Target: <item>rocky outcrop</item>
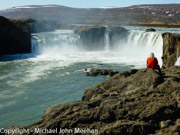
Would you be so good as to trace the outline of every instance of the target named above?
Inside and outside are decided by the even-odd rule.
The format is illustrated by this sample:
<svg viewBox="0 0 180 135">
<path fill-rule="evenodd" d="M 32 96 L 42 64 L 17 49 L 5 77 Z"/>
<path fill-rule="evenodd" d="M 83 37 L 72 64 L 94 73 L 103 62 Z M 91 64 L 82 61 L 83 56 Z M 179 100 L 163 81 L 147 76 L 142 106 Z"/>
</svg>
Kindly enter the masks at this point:
<svg viewBox="0 0 180 135">
<path fill-rule="evenodd" d="M 86 68 L 85 71 L 87 76 L 91 76 L 104 75 L 109 75 L 111 77 L 118 73 L 120 72 L 108 69 L 92 69 L 89 71 L 88 72 Z"/>
<path fill-rule="evenodd" d="M 146 32 L 153 32 L 157 31 L 153 28 L 150 28 L 146 29 Z"/>
<path fill-rule="evenodd" d="M 43 116 L 41 120 L 35 123 L 28 126 L 21 127 L 25 129 L 30 129 L 31 134 L 35 134 L 35 129 L 46 129 L 49 131 L 54 129 L 56 134 L 73 134 L 77 133 L 77 127 L 80 134 L 90 133 L 94 133 L 100 135 L 145 135 L 152 134 L 173 135 L 177 135 L 180 131 L 179 127 L 180 111 L 180 75 L 180 67 L 172 67 L 167 70 L 163 71 L 164 76 L 160 76 L 156 71 L 150 69 L 132 70 L 119 73 L 108 79 L 104 81 L 98 85 L 85 91 L 83 96 L 82 101 L 77 101 L 64 104 L 57 105 L 50 107 L 45 111 Z M 17 128 L 16 126 L 11 128 Z M 42 132 L 37 134 L 43 134 Z"/>
<path fill-rule="evenodd" d="M 120 27 L 111 27 L 109 31 L 109 43 L 112 47 L 113 46 L 120 43 L 125 43 L 123 42 L 127 40 L 128 33 L 129 35 L 128 30 L 124 29 L 126 28 Z"/>
<path fill-rule="evenodd" d="M 170 66 L 174 66 L 176 61 L 177 61 L 177 59 L 180 55 L 180 34 L 164 33 L 162 34 L 163 40 L 163 54 L 162 59 L 163 63 L 162 68 L 169 68 Z"/>
<path fill-rule="evenodd" d="M 27 53 L 31 52 L 31 43 L 30 41 L 31 33 L 37 33 L 42 32 L 53 31 L 56 29 L 71 29 L 75 27 L 74 25 L 64 24 L 53 21 L 38 20 L 30 19 L 22 20 L 24 19 L 19 20 L 15 19 L 8 19 L 1 16 L 0 17 L 0 31 L 1 29 L 0 35 L 1 35 L 0 39 L 1 43 L 0 48 L 0 55 L 5 54 Z"/>
<path fill-rule="evenodd" d="M 105 33 L 106 35 L 108 31 L 109 33 L 110 34 L 106 36 L 109 36 L 109 45 L 113 47 L 114 45 L 118 44 L 127 40 L 127 37 L 129 33 L 125 28 L 121 27 L 112 27 L 94 26 L 88 26 L 86 27 L 81 27 L 76 29 L 75 32 L 76 34 L 80 35 L 81 43 L 84 46 L 82 47 L 86 47 L 86 49 L 91 50 L 95 49 L 96 50 L 101 50 L 105 48 L 105 39 L 106 41 Z"/>
<path fill-rule="evenodd" d="M 5 18 L 1 16 L 0 17 L 0 53 L 1 55 L 6 54 L 26 53 L 31 51 L 31 49 L 30 34 L 27 32 L 25 32 L 19 28 L 15 26 L 12 22 Z"/>
<path fill-rule="evenodd" d="M 104 47 L 104 37 L 106 29 L 105 27 L 101 26 L 88 26 L 86 27 L 81 27 L 75 30 L 75 32 L 76 34 L 80 35 L 80 39 L 82 46 L 89 50 L 102 50 Z"/>
</svg>

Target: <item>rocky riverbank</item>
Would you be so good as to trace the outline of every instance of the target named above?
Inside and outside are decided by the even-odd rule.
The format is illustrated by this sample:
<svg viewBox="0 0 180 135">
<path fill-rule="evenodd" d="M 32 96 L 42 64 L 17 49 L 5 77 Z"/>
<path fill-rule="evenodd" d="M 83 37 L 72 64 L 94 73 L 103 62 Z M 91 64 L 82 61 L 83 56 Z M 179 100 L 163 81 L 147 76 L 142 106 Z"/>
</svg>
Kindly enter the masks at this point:
<svg viewBox="0 0 180 135">
<path fill-rule="evenodd" d="M 98 85 L 85 91 L 81 101 L 76 101 L 64 104 L 57 105 L 49 107 L 44 113 L 41 120 L 28 126 L 20 127 L 24 129 L 29 129 L 29 134 L 34 134 L 38 133 L 35 130 L 39 129 L 39 131 L 46 129 L 45 135 L 49 131 L 59 134 L 59 132 L 66 134 L 74 134 L 74 132 L 78 130 L 82 134 L 89 133 L 89 134 L 93 133 L 103 135 L 107 134 L 110 135 L 146 135 L 150 134 L 167 135 L 178 135 L 180 131 L 180 67 L 174 67 L 174 66 L 162 71 L 164 76 L 160 76 L 156 71 L 149 69 L 143 69 L 139 70 L 133 69 L 129 71 L 121 72 L 108 79 L 104 81 Z M 13 125 L 12 129 L 16 129 L 18 127 Z M 37 134 L 45 134 L 40 132 Z"/>
</svg>

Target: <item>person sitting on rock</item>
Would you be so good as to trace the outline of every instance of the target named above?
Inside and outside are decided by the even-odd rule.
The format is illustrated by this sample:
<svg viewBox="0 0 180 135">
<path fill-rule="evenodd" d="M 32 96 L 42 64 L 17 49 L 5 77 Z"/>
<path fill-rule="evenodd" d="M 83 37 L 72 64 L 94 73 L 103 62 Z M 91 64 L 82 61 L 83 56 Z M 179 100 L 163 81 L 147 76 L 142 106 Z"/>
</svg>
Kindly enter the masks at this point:
<svg viewBox="0 0 180 135">
<path fill-rule="evenodd" d="M 154 70 L 157 69 L 158 70 L 160 75 L 162 75 L 161 72 L 160 66 L 158 65 L 158 61 L 156 57 L 155 58 L 154 53 L 151 53 L 147 60 L 147 68 L 150 68 Z"/>
</svg>

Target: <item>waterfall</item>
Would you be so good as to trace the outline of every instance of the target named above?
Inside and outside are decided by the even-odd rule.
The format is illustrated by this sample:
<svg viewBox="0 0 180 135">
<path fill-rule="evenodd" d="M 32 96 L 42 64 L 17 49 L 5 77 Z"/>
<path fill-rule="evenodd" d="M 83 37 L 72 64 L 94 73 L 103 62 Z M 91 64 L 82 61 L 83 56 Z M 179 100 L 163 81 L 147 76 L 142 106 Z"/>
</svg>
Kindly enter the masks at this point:
<svg viewBox="0 0 180 135">
<path fill-rule="evenodd" d="M 35 39 L 32 35 L 31 37 L 31 52 L 34 53 L 35 52 L 37 47 L 38 47 L 38 44 L 37 39 Z"/>
<path fill-rule="evenodd" d="M 119 38 L 115 39 L 116 43 L 112 46 L 109 41 L 109 30 L 107 27 L 106 30 L 104 37 L 104 45 L 100 51 L 96 48 L 92 49 L 95 51 L 90 50 L 89 49 L 83 46 L 88 46 L 84 44 L 80 44 L 80 37 L 77 35 L 72 32 L 74 31 L 68 30 L 58 30 L 54 32 L 49 32 L 39 33 L 33 34 L 31 39 L 32 43 L 32 51 L 39 55 L 45 55 L 49 57 L 50 60 L 52 57 L 56 59 L 60 59 L 66 60 L 71 59 L 71 61 L 89 62 L 98 61 L 96 62 L 121 63 L 126 63 L 134 65 L 136 64 L 143 65 L 144 68 L 145 66 L 146 60 L 150 53 L 154 52 L 156 57 L 158 58 L 160 66 L 162 63 L 161 59 L 162 53 L 162 48 L 163 42 L 162 37 L 160 32 L 147 32 L 136 30 L 130 30 L 128 36 L 123 38 L 125 39 Z"/>
<path fill-rule="evenodd" d="M 116 39 L 117 41 L 116 45 L 112 47 L 110 44 L 109 39 L 109 30 L 107 26 L 106 29 L 104 37 L 104 50 L 101 51 L 105 51 L 109 50 L 122 51 L 127 51 L 127 53 L 131 52 L 132 51 L 138 51 L 138 49 L 144 49 L 147 51 L 151 51 L 151 49 L 157 49 L 162 47 L 162 38 L 161 33 L 155 32 L 149 32 L 137 31 L 131 30 L 129 33 L 128 37 L 124 37 L 126 38 L 126 40 L 122 39 Z M 66 30 L 60 30 L 53 32 L 49 32 L 33 34 L 31 40 L 32 48 L 32 52 L 43 49 L 48 48 L 50 49 L 54 47 L 58 47 L 61 48 L 65 47 L 78 48 L 80 49 L 79 41 L 80 37 L 77 35 L 72 32 L 74 31 Z M 157 50 L 160 52 L 161 52 L 161 50 Z M 134 50 L 131 49 L 136 49 Z"/>
<path fill-rule="evenodd" d="M 78 47 L 78 42 L 80 37 L 79 36 L 74 34 L 72 30 L 57 30 L 53 32 L 50 32 L 38 33 L 32 34 L 31 42 L 32 46 L 32 52 L 35 52 L 40 54 L 44 53 L 48 53 L 51 52 L 52 54 L 55 53 L 61 53 L 66 51 L 67 52 L 74 48 L 74 49 L 80 47 L 79 45 Z"/>
<path fill-rule="evenodd" d="M 153 52 L 154 52 L 156 57 L 157 57 L 161 66 L 162 62 L 161 60 L 162 52 L 163 40 L 160 32 L 147 32 L 135 30 L 131 30 L 130 32 L 129 30 L 129 34 L 126 38 L 126 40 L 122 40 L 122 39 L 117 40 L 116 45 L 111 48 L 111 51 L 117 52 L 120 55 L 118 56 L 125 57 L 123 56 L 129 57 L 126 59 L 132 58 L 132 61 L 136 61 L 136 59 L 146 60 L 146 59 L 152 51 Z"/>
<path fill-rule="evenodd" d="M 161 33 L 151 32 L 143 32 L 137 31 L 133 31 L 129 33 L 131 34 L 129 35 L 127 44 L 132 44 L 134 46 L 143 46 L 141 47 L 145 46 L 143 47 L 152 46 L 150 47 L 155 46 L 161 44 L 162 44 L 162 38 Z"/>
<path fill-rule="evenodd" d="M 109 30 L 107 26 L 106 28 L 104 41 L 105 45 L 105 50 L 109 50 L 110 49 L 109 40 Z"/>
</svg>

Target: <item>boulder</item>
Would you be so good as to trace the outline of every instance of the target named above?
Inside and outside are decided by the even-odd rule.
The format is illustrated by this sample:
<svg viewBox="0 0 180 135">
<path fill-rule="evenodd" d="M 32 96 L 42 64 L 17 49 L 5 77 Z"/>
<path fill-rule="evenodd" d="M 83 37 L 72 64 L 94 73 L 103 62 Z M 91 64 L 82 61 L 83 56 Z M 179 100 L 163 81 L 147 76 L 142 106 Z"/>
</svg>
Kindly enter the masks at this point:
<svg viewBox="0 0 180 135">
<path fill-rule="evenodd" d="M 80 41 L 83 47 L 88 50 L 100 50 L 104 49 L 104 37 L 106 29 L 105 27 L 101 26 L 87 26 L 85 27 L 81 27 L 76 29 L 75 32 L 77 34 L 80 36 Z"/>
<path fill-rule="evenodd" d="M 31 47 L 30 34 L 27 32 L 25 32 L 19 28 L 15 26 L 12 22 L 5 18 L 1 16 L 0 17 L 0 49 L 0 53 L 1 55 L 6 54 L 26 53 L 31 52 Z"/>
<path fill-rule="evenodd" d="M 162 59 L 163 63 L 162 68 L 169 68 L 170 66 L 174 66 L 176 61 L 177 61 L 177 59 L 180 55 L 180 34 L 164 33 L 162 34 L 163 40 L 163 52 Z"/>
<path fill-rule="evenodd" d="M 109 75 L 111 77 L 120 72 L 116 71 L 115 71 L 107 69 L 96 69 L 94 70 L 92 69 L 89 71 L 88 72 L 86 68 L 85 71 L 87 76 L 91 76 L 104 75 Z"/>
<path fill-rule="evenodd" d="M 146 29 L 146 32 L 153 32 L 157 31 L 153 28 L 150 28 Z"/>
</svg>

